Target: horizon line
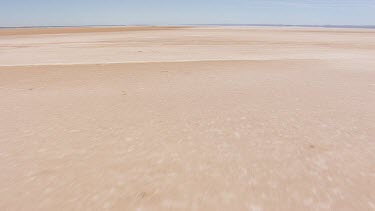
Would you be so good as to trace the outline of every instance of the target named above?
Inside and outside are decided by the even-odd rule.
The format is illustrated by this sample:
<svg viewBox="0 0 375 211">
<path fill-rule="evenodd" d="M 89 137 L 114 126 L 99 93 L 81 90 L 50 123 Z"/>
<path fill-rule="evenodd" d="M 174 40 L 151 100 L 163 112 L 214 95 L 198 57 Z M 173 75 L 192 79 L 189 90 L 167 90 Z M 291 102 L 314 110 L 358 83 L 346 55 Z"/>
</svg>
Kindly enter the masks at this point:
<svg viewBox="0 0 375 211">
<path fill-rule="evenodd" d="M 169 27 L 177 26 L 175 27 L 182 26 L 251 26 L 286 27 L 313 27 L 320 28 L 318 27 L 329 28 L 358 28 L 371 29 L 375 29 L 375 25 L 366 25 L 368 24 L 362 25 L 340 24 L 216 24 L 206 23 L 204 24 L 101 24 L 97 25 L 93 24 L 83 25 L 46 25 L 24 26 L 0 26 L 0 29 L 11 29 L 34 28 L 61 28 L 96 27 L 132 27 L 139 26 L 160 27 L 164 27 L 171 26 Z"/>
</svg>

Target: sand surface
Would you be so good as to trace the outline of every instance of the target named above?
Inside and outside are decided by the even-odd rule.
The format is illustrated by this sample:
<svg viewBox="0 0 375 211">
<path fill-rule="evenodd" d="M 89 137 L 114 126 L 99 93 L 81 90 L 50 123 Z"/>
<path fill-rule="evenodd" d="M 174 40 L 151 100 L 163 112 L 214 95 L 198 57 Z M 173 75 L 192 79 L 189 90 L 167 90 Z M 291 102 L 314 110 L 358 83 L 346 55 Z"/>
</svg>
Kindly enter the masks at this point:
<svg viewBox="0 0 375 211">
<path fill-rule="evenodd" d="M 187 28 L 97 29 L 71 29 L 52 31 L 28 29 L 0 31 L 0 210 L 39 210 L 248 210 L 252 211 L 283 210 L 344 210 L 360 211 L 375 210 L 375 30 L 267 28 L 193 27 Z"/>
</svg>

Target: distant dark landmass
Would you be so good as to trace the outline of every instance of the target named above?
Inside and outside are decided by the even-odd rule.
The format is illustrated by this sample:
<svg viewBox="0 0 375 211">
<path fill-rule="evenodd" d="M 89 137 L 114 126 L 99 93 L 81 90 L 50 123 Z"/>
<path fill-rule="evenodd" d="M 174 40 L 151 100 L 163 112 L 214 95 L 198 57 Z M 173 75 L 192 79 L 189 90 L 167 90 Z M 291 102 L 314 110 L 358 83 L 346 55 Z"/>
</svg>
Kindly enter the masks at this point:
<svg viewBox="0 0 375 211">
<path fill-rule="evenodd" d="M 292 25 L 284 24 L 194 24 L 191 26 L 251 26 L 270 27 L 304 27 L 323 28 L 351 28 L 370 29 L 375 29 L 375 25 L 296 25 L 290 24 Z"/>
<path fill-rule="evenodd" d="M 362 29 L 375 29 L 375 25 L 305 25 L 283 24 L 192 24 L 160 25 L 139 24 L 137 25 L 95 25 L 63 26 L 26 26 L 10 27 L 6 26 L 2 27 L 0 25 L 0 29 L 7 29 L 28 28 L 67 28 L 78 27 L 76 28 L 83 27 L 121 27 L 142 26 L 247 26 L 268 27 L 303 27 L 324 28 L 350 28 L 357 29 L 355 28 Z"/>
</svg>

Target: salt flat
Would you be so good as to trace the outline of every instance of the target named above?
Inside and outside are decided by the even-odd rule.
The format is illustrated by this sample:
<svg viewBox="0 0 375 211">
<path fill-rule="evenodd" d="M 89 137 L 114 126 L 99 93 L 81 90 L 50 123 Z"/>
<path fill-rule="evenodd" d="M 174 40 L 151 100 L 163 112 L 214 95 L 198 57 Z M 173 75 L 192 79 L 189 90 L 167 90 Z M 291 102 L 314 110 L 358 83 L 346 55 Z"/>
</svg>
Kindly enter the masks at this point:
<svg viewBox="0 0 375 211">
<path fill-rule="evenodd" d="M 151 62 L 226 60 L 269 60 L 292 59 L 361 59 L 373 60 L 375 45 L 375 30 L 339 29 L 334 30 L 330 29 L 266 28 L 217 27 L 209 28 L 173 28 L 168 29 L 155 27 L 148 28 L 142 27 L 132 27 L 127 30 L 123 28 L 99 28 L 96 34 L 93 28 L 83 29 L 66 29 L 65 34 L 63 29 L 46 29 L 38 31 L 30 28 L 31 32 L 24 29 L 0 31 L 0 66 L 55 64 L 91 64 L 114 63 Z M 91 33 L 78 33 L 84 31 Z"/>
<path fill-rule="evenodd" d="M 134 27 L 128 28 L 51 29 L 0 30 L 0 210 L 325 210 L 375 210 L 375 30 L 343 29 L 215 27 L 181 27 L 175 28 Z"/>
</svg>

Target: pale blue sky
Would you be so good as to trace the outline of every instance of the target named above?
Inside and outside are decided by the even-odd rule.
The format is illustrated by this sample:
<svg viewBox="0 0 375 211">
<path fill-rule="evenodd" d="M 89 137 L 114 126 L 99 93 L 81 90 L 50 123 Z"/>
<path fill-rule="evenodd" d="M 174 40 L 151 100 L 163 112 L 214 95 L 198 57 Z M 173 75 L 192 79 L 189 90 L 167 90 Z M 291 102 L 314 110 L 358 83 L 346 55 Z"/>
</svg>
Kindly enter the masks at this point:
<svg viewBox="0 0 375 211">
<path fill-rule="evenodd" d="M 321 24 L 344 25 L 375 25 L 375 0 L 0 0 L 0 26 L 32 26 L 55 25 L 114 25 L 143 24 L 159 25 L 178 24 Z"/>
</svg>

